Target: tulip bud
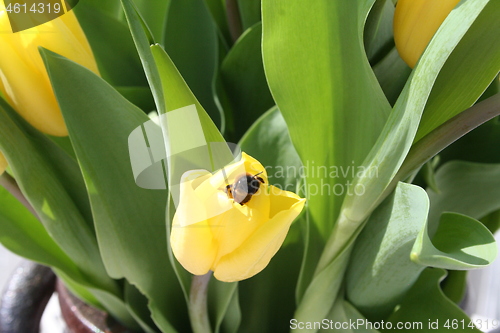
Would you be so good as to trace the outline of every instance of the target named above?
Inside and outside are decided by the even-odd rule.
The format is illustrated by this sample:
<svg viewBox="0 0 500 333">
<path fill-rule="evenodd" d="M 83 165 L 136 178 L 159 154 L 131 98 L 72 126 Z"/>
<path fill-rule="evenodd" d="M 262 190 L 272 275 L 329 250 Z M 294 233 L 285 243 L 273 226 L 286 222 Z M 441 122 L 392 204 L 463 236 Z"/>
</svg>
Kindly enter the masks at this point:
<svg viewBox="0 0 500 333">
<path fill-rule="evenodd" d="M 396 6 L 393 25 L 395 45 L 402 59 L 412 68 L 414 67 L 433 36 L 447 16 L 460 0 L 399 0 Z"/>
<path fill-rule="evenodd" d="M 1 176 L 7 167 L 7 165 L 8 165 L 6 160 L 3 154 L 0 151 L 0 174 Z"/>
<path fill-rule="evenodd" d="M 174 216 L 170 240 L 173 253 L 184 268 L 195 275 L 204 275 L 210 271 L 214 271 L 214 277 L 221 281 L 230 282 L 242 280 L 251 277 L 264 269 L 281 246 L 293 221 L 303 209 L 305 201 L 294 193 L 281 190 L 267 183 L 266 169 L 257 161 L 244 153 L 241 161 L 227 167 L 213 175 L 207 171 L 194 170 L 184 174 L 181 181 L 180 203 Z M 246 201 L 241 199 L 245 194 L 241 179 L 247 175 L 255 177 L 255 185 L 261 184 L 256 192 Z"/>
<path fill-rule="evenodd" d="M 0 88 L 9 102 L 23 118 L 40 131 L 55 136 L 66 136 L 68 133 L 41 56 L 37 47 L 41 46 L 72 60 L 96 73 L 99 72 L 89 44 L 72 10 L 53 20 L 32 28 L 15 33 L 11 32 L 10 24 L 3 0 L 0 0 Z"/>
</svg>

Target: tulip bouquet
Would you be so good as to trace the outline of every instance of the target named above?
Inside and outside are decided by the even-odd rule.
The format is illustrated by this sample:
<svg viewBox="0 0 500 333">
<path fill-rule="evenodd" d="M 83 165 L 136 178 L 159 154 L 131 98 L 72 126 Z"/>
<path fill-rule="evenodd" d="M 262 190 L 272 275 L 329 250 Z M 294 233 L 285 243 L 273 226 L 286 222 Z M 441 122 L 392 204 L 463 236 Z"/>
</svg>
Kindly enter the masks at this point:
<svg viewBox="0 0 500 333">
<path fill-rule="evenodd" d="M 500 161 L 498 151 L 500 102 L 498 73 L 500 68 L 500 2 L 496 0 L 314 0 L 169 0 L 82 0 L 48 22 L 12 33 L 16 1 L 0 2 L 0 242 L 14 253 L 52 267 L 70 291 L 86 302 L 107 312 L 134 332 L 316 332 L 325 330 L 375 332 L 394 330 L 480 332 L 458 305 L 464 297 L 467 270 L 485 267 L 496 258 L 497 248 L 493 234 L 500 225 Z"/>
</svg>

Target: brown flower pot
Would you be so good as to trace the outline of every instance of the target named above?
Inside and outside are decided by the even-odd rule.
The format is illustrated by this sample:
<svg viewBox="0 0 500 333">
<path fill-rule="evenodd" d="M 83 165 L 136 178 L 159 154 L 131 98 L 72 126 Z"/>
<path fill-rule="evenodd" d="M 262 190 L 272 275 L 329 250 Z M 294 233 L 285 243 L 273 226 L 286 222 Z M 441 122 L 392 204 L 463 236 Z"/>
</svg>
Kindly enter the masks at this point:
<svg viewBox="0 0 500 333">
<path fill-rule="evenodd" d="M 39 333 L 40 321 L 44 310 L 55 289 L 57 291 L 61 309 L 62 316 L 66 324 L 65 333 L 128 333 L 127 329 L 117 323 L 104 312 L 87 305 L 69 292 L 62 282 L 58 280 L 50 268 L 28 261 L 23 261 L 14 273 L 5 289 L 0 302 L 0 333 Z"/>
</svg>

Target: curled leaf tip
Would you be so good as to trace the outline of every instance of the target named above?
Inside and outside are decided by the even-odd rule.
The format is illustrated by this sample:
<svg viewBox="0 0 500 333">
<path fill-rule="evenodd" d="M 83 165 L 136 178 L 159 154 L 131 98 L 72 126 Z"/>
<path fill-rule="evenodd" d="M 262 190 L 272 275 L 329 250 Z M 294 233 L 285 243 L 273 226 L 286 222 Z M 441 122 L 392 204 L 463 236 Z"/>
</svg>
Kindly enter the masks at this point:
<svg viewBox="0 0 500 333">
<path fill-rule="evenodd" d="M 282 190 L 268 184 L 267 172 L 258 161 L 243 152 L 242 160 L 212 174 L 207 171 L 197 170 L 186 172 L 182 178 L 179 204 L 172 223 L 171 244 L 174 255 L 184 268 L 195 275 L 203 275 L 212 270 L 219 281 L 231 282 L 246 279 L 255 275 L 265 268 L 282 244 L 294 219 L 299 215 L 306 201 L 294 193 Z M 242 203 L 244 197 L 249 200 Z"/>
</svg>

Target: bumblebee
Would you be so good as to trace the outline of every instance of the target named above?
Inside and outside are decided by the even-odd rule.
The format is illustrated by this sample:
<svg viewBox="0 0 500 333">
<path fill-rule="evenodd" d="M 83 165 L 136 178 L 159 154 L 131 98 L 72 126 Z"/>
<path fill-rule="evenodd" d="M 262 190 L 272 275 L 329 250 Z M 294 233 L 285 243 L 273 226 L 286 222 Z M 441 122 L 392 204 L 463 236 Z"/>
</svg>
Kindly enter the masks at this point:
<svg viewBox="0 0 500 333">
<path fill-rule="evenodd" d="M 253 175 L 248 173 L 237 178 L 234 184 L 226 186 L 226 190 L 230 198 L 231 198 L 237 203 L 243 205 L 251 199 L 253 195 L 257 193 L 259 189 L 261 184 L 265 184 L 264 179 L 258 176 L 264 172 L 262 171 L 257 174 Z"/>
</svg>

